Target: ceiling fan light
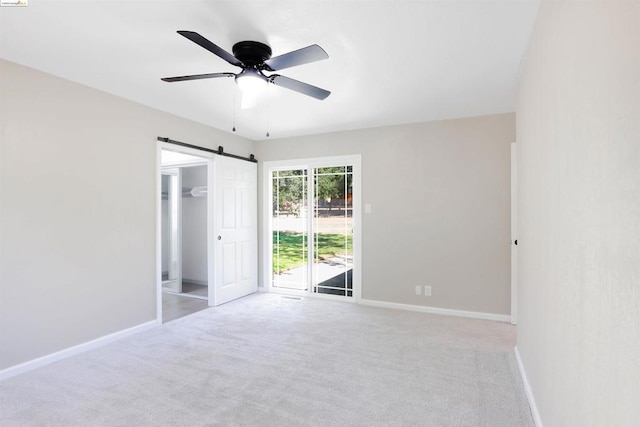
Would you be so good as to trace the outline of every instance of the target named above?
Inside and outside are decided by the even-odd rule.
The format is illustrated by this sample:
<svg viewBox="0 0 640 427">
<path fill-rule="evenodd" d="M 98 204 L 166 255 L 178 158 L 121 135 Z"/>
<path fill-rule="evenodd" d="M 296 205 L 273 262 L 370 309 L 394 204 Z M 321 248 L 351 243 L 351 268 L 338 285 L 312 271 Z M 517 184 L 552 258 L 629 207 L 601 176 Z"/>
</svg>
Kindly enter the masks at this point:
<svg viewBox="0 0 640 427">
<path fill-rule="evenodd" d="M 235 79 L 238 86 L 239 86 L 243 93 L 257 93 L 265 88 L 267 84 L 267 80 L 257 72 L 244 72 L 237 75 Z"/>
</svg>

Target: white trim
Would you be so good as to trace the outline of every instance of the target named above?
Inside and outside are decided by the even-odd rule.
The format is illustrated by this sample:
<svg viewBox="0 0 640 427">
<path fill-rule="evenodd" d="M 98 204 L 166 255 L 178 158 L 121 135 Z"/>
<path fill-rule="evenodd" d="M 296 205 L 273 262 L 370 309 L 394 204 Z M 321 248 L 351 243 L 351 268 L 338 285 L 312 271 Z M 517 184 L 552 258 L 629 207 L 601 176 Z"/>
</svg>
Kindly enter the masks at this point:
<svg viewBox="0 0 640 427">
<path fill-rule="evenodd" d="M 434 314 L 454 316 L 478 319 L 505 322 L 510 322 L 510 316 L 498 314 L 479 312 L 475 312 L 427 306 L 412 305 L 408 304 L 388 302 L 365 299 L 360 299 L 359 304 L 376 307 L 397 309 L 420 312 Z"/>
<path fill-rule="evenodd" d="M 161 156 L 163 147 L 159 144 L 156 145 L 156 168 L 155 168 L 156 184 L 155 192 L 156 198 L 155 220 L 156 232 L 156 246 L 155 250 L 156 266 L 156 324 L 162 324 L 162 292 L 163 286 L 162 263 L 162 194 L 162 167 Z"/>
<path fill-rule="evenodd" d="M 515 325 L 517 324 L 517 293 L 518 289 L 517 282 L 517 268 L 518 264 L 517 259 L 517 247 L 514 243 L 517 238 L 517 143 L 511 143 L 510 193 L 511 197 L 510 206 L 511 213 L 510 216 L 511 222 L 510 249 L 511 283 L 511 323 Z"/>
<path fill-rule="evenodd" d="M 542 419 L 538 410 L 537 406 L 532 389 L 529 382 L 521 359 L 519 351 L 517 346 L 514 346 L 514 352 L 517 364 L 523 383 L 523 384 L 534 422 L 537 427 L 543 427 Z"/>
<path fill-rule="evenodd" d="M 207 160 L 201 156 L 202 160 L 185 160 L 174 162 L 168 162 L 163 164 L 163 168 L 179 168 L 188 167 L 203 166 L 207 165 Z M 172 150 L 175 151 L 177 150 Z"/>
<path fill-rule="evenodd" d="M 358 304 L 362 299 L 362 285 L 363 259 L 362 255 L 363 251 L 362 240 L 362 157 L 359 153 L 358 155 L 351 156 L 353 159 L 353 181 L 352 183 L 354 196 L 352 200 L 352 204 L 354 220 L 353 237 L 353 260 L 354 264 L 353 275 L 353 298 Z"/>
<path fill-rule="evenodd" d="M 216 227 L 216 177 L 216 169 L 217 165 L 214 160 L 212 155 L 207 161 L 207 186 L 208 190 L 207 197 L 207 227 L 206 231 L 207 245 L 207 276 L 208 286 L 207 303 L 210 307 L 216 305 L 215 273 L 216 263 L 215 259 L 217 250 L 215 241 L 215 237 L 217 232 Z"/>
<path fill-rule="evenodd" d="M 72 356 L 106 345 L 137 333 L 145 331 L 158 325 L 157 321 L 153 320 L 142 324 L 107 335 L 42 357 L 14 366 L 5 369 L 0 371 L 0 381 L 12 377 L 16 376 L 41 367 Z"/>
</svg>

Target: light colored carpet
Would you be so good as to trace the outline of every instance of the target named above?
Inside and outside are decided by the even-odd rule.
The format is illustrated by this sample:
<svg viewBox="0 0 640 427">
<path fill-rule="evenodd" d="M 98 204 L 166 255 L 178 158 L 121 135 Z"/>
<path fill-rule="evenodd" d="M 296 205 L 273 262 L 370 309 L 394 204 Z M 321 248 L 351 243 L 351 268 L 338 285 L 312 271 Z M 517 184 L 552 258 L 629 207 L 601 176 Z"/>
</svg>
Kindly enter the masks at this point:
<svg viewBox="0 0 640 427">
<path fill-rule="evenodd" d="M 117 342 L 0 382 L 0 426 L 469 426 L 534 426 L 512 352 L 515 341 L 515 327 L 502 323 L 377 308 L 311 299 L 295 300 L 272 294 L 257 294 L 185 317 Z"/>
</svg>

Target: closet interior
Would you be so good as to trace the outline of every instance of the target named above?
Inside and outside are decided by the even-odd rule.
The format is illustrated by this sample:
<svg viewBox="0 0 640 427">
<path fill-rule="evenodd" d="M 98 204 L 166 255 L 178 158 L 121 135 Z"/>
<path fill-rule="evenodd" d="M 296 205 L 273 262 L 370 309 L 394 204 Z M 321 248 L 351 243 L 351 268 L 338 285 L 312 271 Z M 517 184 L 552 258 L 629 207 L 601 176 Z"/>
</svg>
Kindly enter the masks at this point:
<svg viewBox="0 0 640 427">
<path fill-rule="evenodd" d="M 163 323 L 208 307 L 207 226 L 207 180 L 208 168 L 206 159 L 166 150 L 162 150 L 161 175 L 161 212 Z"/>
</svg>

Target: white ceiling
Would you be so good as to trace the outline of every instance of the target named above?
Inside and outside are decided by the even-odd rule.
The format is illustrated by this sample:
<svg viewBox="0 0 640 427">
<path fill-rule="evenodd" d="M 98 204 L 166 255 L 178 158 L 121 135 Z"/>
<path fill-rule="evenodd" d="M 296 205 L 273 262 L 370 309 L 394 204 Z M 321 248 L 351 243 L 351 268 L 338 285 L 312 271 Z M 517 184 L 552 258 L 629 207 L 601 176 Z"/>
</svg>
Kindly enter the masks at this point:
<svg viewBox="0 0 640 427">
<path fill-rule="evenodd" d="M 323 102 L 271 85 L 254 110 L 236 109 L 236 133 L 253 140 L 263 140 L 268 126 L 272 138 L 514 111 L 517 75 L 538 8 L 538 0 L 347 1 L 311 0 L 283 1 L 139 0 L 117 1 L 31 1 L 27 7 L 3 7 L 0 11 L 0 57 L 230 132 L 233 124 L 234 79 L 225 78 L 172 83 L 161 82 L 160 77 L 240 70 L 176 33 L 177 29 L 196 31 L 227 51 L 239 40 L 255 40 L 269 44 L 275 56 L 316 43 L 330 55 L 328 60 L 283 70 L 281 74 L 333 91 Z"/>
</svg>

